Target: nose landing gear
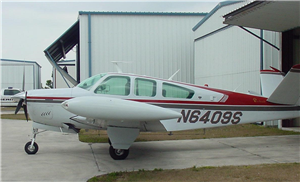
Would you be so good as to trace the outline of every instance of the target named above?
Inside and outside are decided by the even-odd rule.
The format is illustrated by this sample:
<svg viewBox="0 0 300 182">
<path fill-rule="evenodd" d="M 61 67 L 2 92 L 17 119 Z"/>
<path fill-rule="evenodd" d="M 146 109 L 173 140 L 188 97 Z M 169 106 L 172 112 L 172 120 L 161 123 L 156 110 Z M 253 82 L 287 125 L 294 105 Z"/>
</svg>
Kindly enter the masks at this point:
<svg viewBox="0 0 300 182">
<path fill-rule="evenodd" d="M 36 137 L 37 133 L 38 135 L 38 130 L 37 128 L 33 128 L 33 136 L 31 140 L 32 141 L 30 141 L 26 143 L 24 148 L 26 153 L 30 155 L 32 155 L 37 153 L 39 148 L 36 142 L 35 143 Z"/>
</svg>

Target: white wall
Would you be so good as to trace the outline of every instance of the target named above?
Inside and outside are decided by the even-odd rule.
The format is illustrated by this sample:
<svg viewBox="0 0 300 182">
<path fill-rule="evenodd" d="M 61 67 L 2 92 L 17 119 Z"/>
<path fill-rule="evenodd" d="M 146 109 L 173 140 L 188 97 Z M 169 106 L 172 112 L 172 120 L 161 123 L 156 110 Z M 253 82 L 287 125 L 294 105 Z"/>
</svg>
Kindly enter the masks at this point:
<svg viewBox="0 0 300 182">
<path fill-rule="evenodd" d="M 69 81 L 66 79 L 64 80 L 59 72 L 54 68 L 53 69 L 53 88 L 66 88 L 73 87 L 73 84 Z M 68 74 L 74 78 L 76 78 L 76 69 L 75 65 L 66 65 L 68 70 Z M 62 69 L 65 66 L 61 66 Z M 67 80 L 68 84 L 66 82 Z M 69 87 L 68 85 L 69 83 Z"/>
<path fill-rule="evenodd" d="M 23 74 L 25 70 L 25 90 L 27 90 L 38 89 L 40 85 L 40 68 L 34 63 L 12 62 L 14 61 L 1 61 L 1 88 L 13 87 L 16 88 L 22 89 L 23 85 Z"/>
<path fill-rule="evenodd" d="M 260 68 L 260 50 L 259 46 L 260 42 L 259 40 L 243 30 L 237 27 L 231 27 L 196 41 L 195 42 L 195 83 L 201 85 L 207 84 L 211 87 L 221 88 L 222 89 L 235 90 L 239 92 L 246 92 L 250 91 L 260 92 L 259 76 Z M 259 33 L 259 31 L 251 29 L 254 32 Z"/>
<path fill-rule="evenodd" d="M 168 78 L 179 69 L 181 70 L 174 78 L 174 80 L 182 81 L 194 83 L 193 42 L 193 34 L 192 27 L 204 17 L 202 16 L 189 16 L 185 15 L 181 16 L 153 15 L 91 15 L 91 33 L 92 39 L 91 43 L 92 57 L 92 75 L 103 72 L 117 72 L 111 61 L 121 61 L 132 62 L 129 64 L 119 64 L 124 72 L 139 74 L 163 78 Z M 80 15 L 80 40 L 81 80 L 88 78 L 88 15 Z"/>
<path fill-rule="evenodd" d="M 195 83 L 202 85 L 207 83 L 209 86 L 214 87 L 242 92 L 254 91 L 260 94 L 260 81 L 259 79 L 261 54 L 263 58 L 263 69 L 269 69 L 269 66 L 273 66 L 279 69 L 281 68 L 280 61 L 280 52 L 276 49 L 265 43 L 263 43 L 263 51 L 261 51 L 261 40 L 237 26 L 229 26 L 223 23 L 224 19 L 223 16 L 247 4 L 247 2 L 243 2 L 227 5 L 223 2 L 221 3 L 209 13 L 209 18 L 200 25 L 195 31 L 194 35 L 195 43 Z M 275 32 L 268 31 L 264 31 L 263 36 L 266 40 L 278 47 L 280 47 L 280 34 Z M 245 28 L 258 36 L 262 33 L 257 29 Z"/>
<path fill-rule="evenodd" d="M 281 52 L 275 48 L 271 46 L 266 43 L 263 43 L 263 58 L 264 63 L 263 68 L 266 69 L 270 69 L 270 66 L 274 67 L 280 70 L 281 70 Z M 271 43 L 275 46 L 281 49 L 280 45 L 281 39 L 281 34 L 282 33 L 263 30 L 263 38 L 267 41 Z"/>
</svg>

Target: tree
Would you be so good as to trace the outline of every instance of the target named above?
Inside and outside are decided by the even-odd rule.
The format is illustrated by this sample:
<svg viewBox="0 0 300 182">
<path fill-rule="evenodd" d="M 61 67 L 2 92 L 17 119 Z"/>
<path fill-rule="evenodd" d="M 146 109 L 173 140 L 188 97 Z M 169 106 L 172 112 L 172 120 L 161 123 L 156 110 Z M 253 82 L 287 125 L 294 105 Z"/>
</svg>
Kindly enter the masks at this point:
<svg viewBox="0 0 300 182">
<path fill-rule="evenodd" d="M 52 89 L 53 87 L 53 82 L 51 80 L 47 80 L 46 83 L 45 89 Z"/>
</svg>

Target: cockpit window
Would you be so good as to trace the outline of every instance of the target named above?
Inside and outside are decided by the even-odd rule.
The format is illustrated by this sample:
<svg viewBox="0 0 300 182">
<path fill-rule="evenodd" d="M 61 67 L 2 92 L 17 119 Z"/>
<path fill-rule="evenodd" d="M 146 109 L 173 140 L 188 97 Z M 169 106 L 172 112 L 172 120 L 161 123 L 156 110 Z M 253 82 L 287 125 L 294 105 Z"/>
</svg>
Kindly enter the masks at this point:
<svg viewBox="0 0 300 182">
<path fill-rule="evenodd" d="M 107 78 L 95 89 L 94 93 L 99 94 L 119 95 L 126 96 L 130 94 L 130 77 L 124 76 L 111 76 Z"/>
<path fill-rule="evenodd" d="M 136 78 L 135 80 L 135 84 L 134 91 L 135 95 L 140 96 L 154 97 L 156 94 L 156 82 L 152 80 L 139 78 Z"/>
<path fill-rule="evenodd" d="M 186 88 L 171 84 L 167 83 L 163 83 L 163 88 L 162 93 L 163 97 L 172 98 L 178 98 L 191 99 L 193 97 L 194 93 L 194 91 Z"/>
<path fill-rule="evenodd" d="M 107 74 L 99 74 L 94 76 L 93 76 L 83 81 L 79 84 L 76 86 L 87 90 L 88 90 L 99 80 L 104 76 Z"/>
</svg>

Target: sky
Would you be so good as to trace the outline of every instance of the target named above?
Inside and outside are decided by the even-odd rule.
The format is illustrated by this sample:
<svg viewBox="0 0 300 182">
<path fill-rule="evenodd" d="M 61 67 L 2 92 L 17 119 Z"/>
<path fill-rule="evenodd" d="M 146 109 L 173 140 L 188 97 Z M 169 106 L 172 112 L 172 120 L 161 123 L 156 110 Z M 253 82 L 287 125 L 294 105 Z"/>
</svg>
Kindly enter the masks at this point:
<svg viewBox="0 0 300 182">
<path fill-rule="evenodd" d="M 185 1 L 175 0 L 132 1 L 120 0 L 117 1 L 113 0 L 91 0 L 87 1 L 77 0 L 68 0 L 60 1 L 56 0 L 52 1 L 46 0 L 0 0 L 1 16 L 0 24 L 1 30 L 0 59 L 6 59 L 36 61 L 41 67 L 41 81 L 43 86 L 45 86 L 46 80 L 52 80 L 52 67 L 51 65 L 45 56 L 43 51 L 57 39 L 77 21 L 79 11 L 115 11 L 138 12 L 202 12 L 209 13 L 221 0 L 189 0 Z M 69 60 L 75 59 L 75 53 L 72 49 L 67 55 L 66 59 Z"/>
</svg>

